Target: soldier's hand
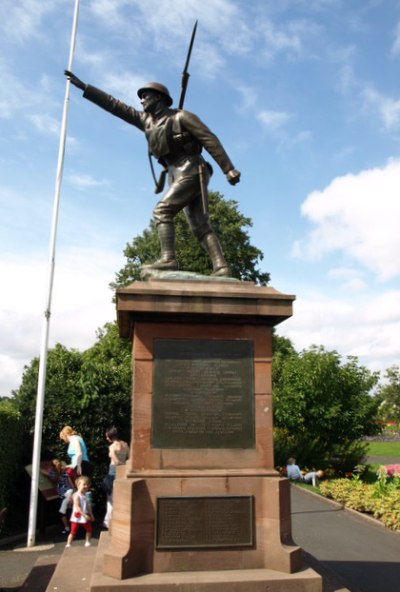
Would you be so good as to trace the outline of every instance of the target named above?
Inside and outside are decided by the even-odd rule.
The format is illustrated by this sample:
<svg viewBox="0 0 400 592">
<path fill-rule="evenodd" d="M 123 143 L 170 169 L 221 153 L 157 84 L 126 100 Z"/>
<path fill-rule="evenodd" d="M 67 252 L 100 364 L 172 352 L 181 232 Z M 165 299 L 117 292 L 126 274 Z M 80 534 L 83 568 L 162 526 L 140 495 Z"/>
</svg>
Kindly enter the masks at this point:
<svg viewBox="0 0 400 592">
<path fill-rule="evenodd" d="M 226 175 L 227 181 L 232 185 L 234 185 L 240 182 L 240 172 L 235 169 L 231 169 Z"/>
<path fill-rule="evenodd" d="M 64 70 L 64 73 L 66 77 L 70 80 L 71 84 L 82 90 L 85 90 L 86 86 L 86 84 L 82 81 L 70 71 L 68 70 Z"/>
</svg>

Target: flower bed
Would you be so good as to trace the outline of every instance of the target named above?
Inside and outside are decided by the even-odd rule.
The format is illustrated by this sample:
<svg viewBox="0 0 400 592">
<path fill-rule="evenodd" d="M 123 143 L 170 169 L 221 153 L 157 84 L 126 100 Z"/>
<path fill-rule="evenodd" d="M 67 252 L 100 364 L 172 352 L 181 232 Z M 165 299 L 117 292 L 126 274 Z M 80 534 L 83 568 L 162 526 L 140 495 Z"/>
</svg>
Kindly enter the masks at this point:
<svg viewBox="0 0 400 592">
<path fill-rule="evenodd" d="M 349 479 L 333 479 L 320 483 L 319 490 L 321 494 L 338 502 L 349 508 L 368 514 L 379 520 L 388 527 L 394 530 L 400 531 L 400 465 L 390 466 L 388 471 L 386 466 L 381 466 L 377 473 L 377 481 L 373 484 L 366 484 L 361 480 L 360 471 Z"/>
<path fill-rule="evenodd" d="M 397 473 L 400 474 L 400 465 L 398 464 L 394 464 L 390 465 L 385 465 L 386 469 L 386 472 L 388 476 L 393 476 Z"/>
</svg>

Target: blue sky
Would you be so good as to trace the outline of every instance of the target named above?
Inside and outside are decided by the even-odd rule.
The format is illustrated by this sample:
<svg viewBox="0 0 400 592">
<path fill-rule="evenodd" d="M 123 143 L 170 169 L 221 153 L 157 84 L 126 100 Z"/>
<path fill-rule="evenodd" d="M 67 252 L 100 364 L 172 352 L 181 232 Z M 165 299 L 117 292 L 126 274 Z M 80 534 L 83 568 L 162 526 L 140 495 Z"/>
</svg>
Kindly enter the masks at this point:
<svg viewBox="0 0 400 592">
<path fill-rule="evenodd" d="M 139 108 L 136 89 L 152 79 L 164 83 L 177 101 L 188 40 L 195 20 L 199 19 L 185 108 L 196 113 L 220 138 L 243 179 L 232 188 L 216 166 L 210 188 L 238 201 L 240 211 L 252 218 L 251 241 L 264 252 L 263 270 L 271 273 L 271 286 L 283 292 L 297 295 L 293 318 L 281 325 L 278 332 L 291 338 L 298 349 L 319 343 L 344 355 L 355 355 L 372 370 L 384 370 L 400 360 L 400 91 L 399 84 L 400 44 L 400 3 L 392 0 L 201 0 L 147 0 L 81 0 L 74 71 L 84 80 Z M 0 294 L 0 395 L 7 395 L 20 384 L 23 366 L 39 353 L 42 322 L 46 299 L 49 242 L 60 128 L 74 4 L 73 0 L 2 0 L 0 7 L 0 228 L 0 268 L 3 289 Z M 116 317 L 108 284 L 124 263 L 123 248 L 148 226 L 156 199 L 148 166 L 145 139 L 139 131 L 85 101 L 78 90 L 71 87 L 68 132 L 59 216 L 50 341 L 83 350 L 94 343 L 96 329 Z"/>
</svg>

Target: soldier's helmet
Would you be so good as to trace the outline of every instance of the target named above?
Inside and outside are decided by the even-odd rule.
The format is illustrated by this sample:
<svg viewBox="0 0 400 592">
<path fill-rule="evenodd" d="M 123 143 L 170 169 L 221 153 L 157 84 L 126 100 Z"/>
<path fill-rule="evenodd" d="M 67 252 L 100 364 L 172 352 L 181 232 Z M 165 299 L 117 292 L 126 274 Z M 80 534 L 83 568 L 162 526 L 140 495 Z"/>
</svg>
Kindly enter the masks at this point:
<svg viewBox="0 0 400 592">
<path fill-rule="evenodd" d="M 172 106 L 173 100 L 170 95 L 168 90 L 167 87 L 160 83 L 154 82 L 150 82 L 148 83 L 147 83 L 142 87 L 138 89 L 137 94 L 140 98 L 141 98 L 144 91 L 147 90 L 152 90 L 157 92 L 161 94 L 165 97 L 166 97 L 168 106 Z"/>
</svg>

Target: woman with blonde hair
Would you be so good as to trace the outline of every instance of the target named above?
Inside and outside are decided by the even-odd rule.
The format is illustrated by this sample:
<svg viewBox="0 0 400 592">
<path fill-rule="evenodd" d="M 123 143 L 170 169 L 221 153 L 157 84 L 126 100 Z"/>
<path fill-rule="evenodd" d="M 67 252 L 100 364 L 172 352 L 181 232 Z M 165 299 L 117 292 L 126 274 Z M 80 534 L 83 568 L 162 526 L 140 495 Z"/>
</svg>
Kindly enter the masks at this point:
<svg viewBox="0 0 400 592">
<path fill-rule="evenodd" d="M 65 426 L 60 433 L 60 439 L 68 444 L 67 454 L 68 454 L 71 460 L 71 464 L 76 476 L 82 476 L 80 475 L 91 476 L 92 469 L 87 452 L 86 445 L 82 437 L 69 426 Z"/>
</svg>

